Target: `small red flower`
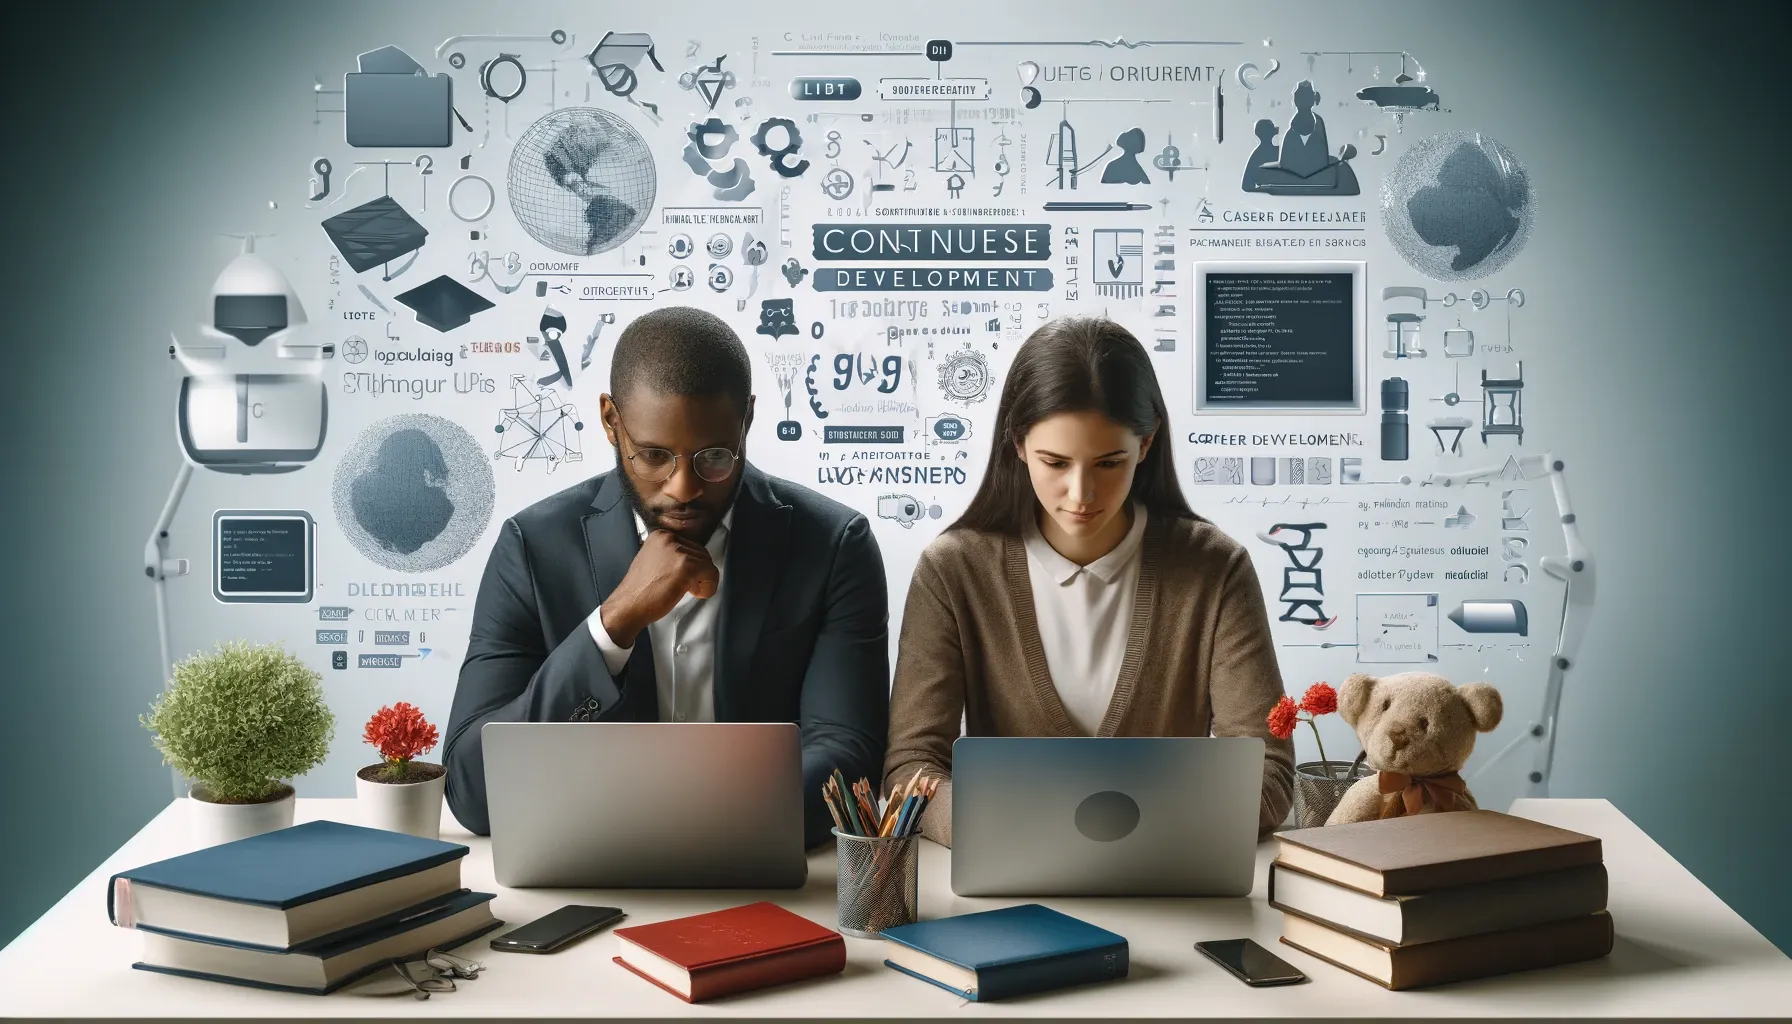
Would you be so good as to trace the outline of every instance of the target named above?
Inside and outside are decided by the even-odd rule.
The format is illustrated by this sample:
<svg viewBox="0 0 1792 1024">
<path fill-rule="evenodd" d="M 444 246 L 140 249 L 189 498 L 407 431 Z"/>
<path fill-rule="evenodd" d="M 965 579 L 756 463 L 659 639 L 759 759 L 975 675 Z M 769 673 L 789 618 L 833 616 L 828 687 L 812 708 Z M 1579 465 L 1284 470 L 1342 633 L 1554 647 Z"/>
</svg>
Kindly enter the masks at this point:
<svg viewBox="0 0 1792 1024">
<path fill-rule="evenodd" d="M 1311 715 L 1322 715 L 1336 712 L 1338 707 L 1336 690 L 1325 682 L 1315 682 L 1307 690 L 1299 702 L 1299 709 Z"/>
<path fill-rule="evenodd" d="M 1297 715 L 1298 705 L 1291 697 L 1283 695 L 1267 716 L 1267 725 L 1272 735 L 1279 739 L 1290 739 L 1298 721 Z"/>
<path fill-rule="evenodd" d="M 406 702 L 380 708 L 367 723 L 364 733 L 364 741 L 376 747 L 387 762 L 401 763 L 434 749 L 438 736 L 436 727 L 428 722 L 420 709 Z"/>
</svg>

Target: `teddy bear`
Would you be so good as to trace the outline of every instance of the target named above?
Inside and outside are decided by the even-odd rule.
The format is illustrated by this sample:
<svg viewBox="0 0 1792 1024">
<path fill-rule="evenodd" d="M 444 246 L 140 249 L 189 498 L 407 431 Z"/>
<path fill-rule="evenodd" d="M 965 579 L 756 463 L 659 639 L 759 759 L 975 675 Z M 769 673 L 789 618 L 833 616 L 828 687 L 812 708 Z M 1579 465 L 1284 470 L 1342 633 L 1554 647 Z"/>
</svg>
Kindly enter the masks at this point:
<svg viewBox="0 0 1792 1024">
<path fill-rule="evenodd" d="M 1459 773 L 1472 752 L 1477 732 L 1489 732 L 1498 726 L 1504 710 L 1499 692 L 1487 682 L 1474 682 L 1458 687 L 1438 675 L 1424 672 L 1408 672 L 1379 678 L 1360 673 L 1349 676 L 1340 687 L 1338 706 L 1341 718 L 1357 732 L 1367 764 L 1379 774 L 1357 781 L 1345 794 L 1325 824 L 1332 825 L 1435 811 L 1476 809 L 1476 805 Z"/>
</svg>

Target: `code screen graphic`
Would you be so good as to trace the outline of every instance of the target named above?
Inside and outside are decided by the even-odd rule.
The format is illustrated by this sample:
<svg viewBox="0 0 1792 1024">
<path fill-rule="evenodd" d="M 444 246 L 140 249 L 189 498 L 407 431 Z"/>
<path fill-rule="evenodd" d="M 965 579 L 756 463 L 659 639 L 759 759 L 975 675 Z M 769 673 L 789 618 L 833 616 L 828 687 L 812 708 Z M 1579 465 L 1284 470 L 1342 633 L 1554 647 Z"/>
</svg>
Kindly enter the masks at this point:
<svg viewBox="0 0 1792 1024">
<path fill-rule="evenodd" d="M 301 512 L 220 512 L 214 516 L 214 597 L 223 602 L 308 602 L 312 596 L 311 516 Z"/>
<path fill-rule="evenodd" d="M 1205 370 L 1202 399 L 1207 407 L 1327 408 L 1353 405 L 1355 400 L 1355 328 L 1357 313 L 1353 306 L 1354 284 L 1351 274 L 1211 273 L 1205 279 Z"/>
</svg>

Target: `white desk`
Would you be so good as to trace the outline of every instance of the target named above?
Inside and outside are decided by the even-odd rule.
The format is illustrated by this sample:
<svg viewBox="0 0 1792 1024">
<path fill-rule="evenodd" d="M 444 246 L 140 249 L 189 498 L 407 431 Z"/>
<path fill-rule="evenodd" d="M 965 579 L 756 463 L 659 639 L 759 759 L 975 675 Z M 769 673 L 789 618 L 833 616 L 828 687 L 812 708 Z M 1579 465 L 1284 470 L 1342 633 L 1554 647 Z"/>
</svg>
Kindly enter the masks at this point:
<svg viewBox="0 0 1792 1024">
<path fill-rule="evenodd" d="M 1251 899 L 1041 899 L 1044 903 L 1123 935 L 1130 941 L 1131 975 L 1126 980 L 999 1003 L 972 1004 L 882 966 L 880 942 L 849 938 L 846 974 L 690 1007 L 611 963 L 618 941 L 605 932 L 551 956 L 492 953 L 480 939 L 460 950 L 488 965 L 482 977 L 425 1001 L 414 1000 L 398 980 L 361 982 L 326 998 L 271 992 L 131 970 L 140 936 L 107 923 L 104 885 L 112 873 L 185 851 L 184 800 L 172 804 L 0 953 L 0 1016 L 31 1017 L 562 1017 L 637 1018 L 699 1016 L 770 1019 L 939 1016 L 1203 1018 L 1464 1017 L 1762 1017 L 1792 1014 L 1792 963 L 1612 806 L 1604 800 L 1520 800 L 1512 812 L 1601 837 L 1611 882 L 1609 904 L 1617 930 L 1616 950 L 1603 960 L 1420 991 L 1391 993 L 1279 943 L 1281 917 L 1263 899 L 1273 841 L 1260 847 L 1256 890 Z M 467 834 L 445 814 L 443 838 L 469 845 L 462 884 L 496 894 L 495 913 L 511 925 L 525 922 L 569 901 L 622 906 L 637 924 L 768 898 L 819 923 L 835 924 L 833 847 L 814 852 L 805 889 L 779 892 L 525 890 L 494 887 L 487 840 Z M 1250 990 L 1193 951 L 1194 940 L 1251 935 L 1310 975 L 1309 984 Z M 923 842 L 919 907 L 927 919 L 1027 901 L 955 897 L 949 889 L 949 851 Z M 297 818 L 355 820 L 350 800 L 300 799 Z"/>
</svg>

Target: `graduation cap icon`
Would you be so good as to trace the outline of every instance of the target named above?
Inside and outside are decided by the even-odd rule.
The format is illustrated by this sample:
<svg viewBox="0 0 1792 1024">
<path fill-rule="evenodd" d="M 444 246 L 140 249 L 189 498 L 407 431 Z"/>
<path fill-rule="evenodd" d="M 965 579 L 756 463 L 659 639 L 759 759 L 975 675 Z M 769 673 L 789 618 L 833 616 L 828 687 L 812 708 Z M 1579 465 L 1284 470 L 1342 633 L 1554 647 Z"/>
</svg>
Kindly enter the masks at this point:
<svg viewBox="0 0 1792 1024">
<path fill-rule="evenodd" d="M 424 284 L 396 296 L 397 300 L 415 311 L 417 321 L 438 331 L 445 333 L 467 324 L 474 314 L 493 307 L 493 303 L 446 275 L 442 275 Z"/>
<path fill-rule="evenodd" d="M 389 196 L 383 196 L 323 221 L 321 226 L 354 271 L 360 273 L 419 249 L 424 245 L 429 232 Z"/>
</svg>

